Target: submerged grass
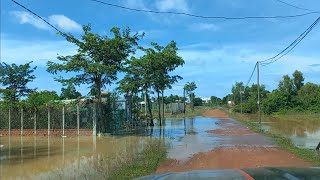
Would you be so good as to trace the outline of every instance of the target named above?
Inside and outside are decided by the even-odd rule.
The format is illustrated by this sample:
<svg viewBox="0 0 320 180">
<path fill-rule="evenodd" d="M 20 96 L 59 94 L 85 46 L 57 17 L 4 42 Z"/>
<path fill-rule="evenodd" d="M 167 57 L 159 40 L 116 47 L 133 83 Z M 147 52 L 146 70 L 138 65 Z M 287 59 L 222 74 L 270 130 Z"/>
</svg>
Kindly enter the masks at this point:
<svg viewBox="0 0 320 180">
<path fill-rule="evenodd" d="M 274 141 L 280 148 L 290 152 L 303 159 L 310 162 L 314 163 L 314 165 L 319 166 L 320 164 L 320 154 L 318 151 L 309 149 L 300 148 L 295 146 L 289 138 L 283 136 L 283 135 L 270 131 L 266 131 L 260 128 L 259 124 L 254 122 L 250 117 L 243 114 L 235 113 L 228 112 L 230 116 L 231 117 L 238 120 L 245 125 L 255 132 L 263 134 L 269 136 L 270 138 L 271 136 Z M 301 114 L 295 118 L 292 119 L 301 121 L 299 117 L 303 116 L 305 118 L 309 115 L 305 116 Z M 281 116 L 287 120 L 288 116 L 293 117 L 292 115 L 278 115 Z"/>
<path fill-rule="evenodd" d="M 142 152 L 135 159 L 129 163 L 122 164 L 122 166 L 118 167 L 118 169 L 109 175 L 108 179 L 122 180 L 131 179 L 151 174 L 151 173 L 155 172 L 156 168 L 158 167 L 160 162 L 164 161 L 166 158 L 166 149 L 163 143 L 159 140 L 154 140 L 154 141 L 146 145 L 146 146 Z"/>
</svg>

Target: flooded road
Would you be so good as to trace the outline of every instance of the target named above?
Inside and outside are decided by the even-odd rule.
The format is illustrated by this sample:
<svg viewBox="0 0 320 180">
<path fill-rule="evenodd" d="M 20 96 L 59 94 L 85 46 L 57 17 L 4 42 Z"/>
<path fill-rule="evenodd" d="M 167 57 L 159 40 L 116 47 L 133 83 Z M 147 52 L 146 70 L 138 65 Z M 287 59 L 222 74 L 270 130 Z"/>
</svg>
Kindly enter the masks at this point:
<svg viewBox="0 0 320 180">
<path fill-rule="evenodd" d="M 146 132 L 139 135 L 132 135 L 97 137 L 68 137 L 64 138 L 58 137 L 4 137 L 0 137 L 1 143 L 3 146 L 0 150 L 0 174 L 3 179 L 19 179 L 23 178 L 28 179 L 56 179 L 75 178 L 86 179 L 91 178 L 85 176 L 84 172 L 97 172 L 95 164 L 97 160 L 103 157 L 106 164 L 102 171 L 112 171 L 113 167 L 126 162 L 126 160 L 131 159 L 143 150 L 143 145 L 147 142 L 153 139 L 161 139 L 166 143 L 167 149 L 167 157 L 182 162 L 187 162 L 196 154 L 222 148 L 238 147 L 247 148 L 255 147 L 264 148 L 271 148 L 275 147 L 271 139 L 265 136 L 256 133 L 232 134 L 209 133 L 215 130 L 247 130 L 247 127 L 241 125 L 233 119 L 229 119 L 202 117 L 194 117 L 196 118 L 176 119 L 166 119 L 164 128 L 160 128 L 156 125 L 155 127 L 147 129 Z"/>
</svg>

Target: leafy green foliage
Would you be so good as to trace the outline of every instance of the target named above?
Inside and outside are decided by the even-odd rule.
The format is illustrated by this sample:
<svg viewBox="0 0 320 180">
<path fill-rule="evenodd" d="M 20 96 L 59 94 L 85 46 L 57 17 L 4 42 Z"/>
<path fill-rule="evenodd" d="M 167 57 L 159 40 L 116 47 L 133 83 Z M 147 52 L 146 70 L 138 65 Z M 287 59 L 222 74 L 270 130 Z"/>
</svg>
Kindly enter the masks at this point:
<svg viewBox="0 0 320 180">
<path fill-rule="evenodd" d="M 222 103 L 222 99 L 220 99 L 220 98 L 215 96 L 211 96 L 210 99 L 211 106 L 212 105 L 218 105 Z"/>
<path fill-rule="evenodd" d="M 184 98 L 177 95 L 174 95 L 170 94 L 170 96 L 168 96 L 164 97 L 164 103 L 167 104 L 172 103 L 176 103 L 178 101 L 182 102 Z"/>
<path fill-rule="evenodd" d="M 297 97 L 299 102 L 301 103 L 300 106 L 306 109 L 313 111 L 320 112 L 320 86 L 312 83 L 306 83 L 306 85 L 302 86 L 300 90 L 298 91 L 298 95 Z"/>
<path fill-rule="evenodd" d="M 60 98 L 63 99 L 76 99 L 82 96 L 80 92 L 76 91 L 76 90 L 75 86 L 71 85 L 69 85 L 65 88 L 63 88 L 62 87 L 61 92 Z"/>
<path fill-rule="evenodd" d="M 197 97 L 193 99 L 193 102 L 194 106 L 202 106 L 203 104 L 202 99 L 198 97 Z"/>
<path fill-rule="evenodd" d="M 55 91 L 48 91 L 44 90 L 46 91 L 35 91 L 31 93 L 30 94 L 27 99 L 26 102 L 31 106 L 35 108 L 37 108 L 41 106 L 45 105 L 52 101 L 57 100 L 59 100 L 59 97 Z"/>
<path fill-rule="evenodd" d="M 55 79 L 64 84 L 73 84 L 77 85 L 84 84 L 89 84 L 93 89 L 97 90 L 97 97 L 100 102 L 101 100 L 101 89 L 106 85 L 110 85 L 113 81 L 117 80 L 117 73 L 121 70 L 123 62 L 130 54 L 135 52 L 135 46 L 137 46 L 137 41 L 143 36 L 138 34 L 131 36 L 131 32 L 129 28 L 124 29 L 121 33 L 120 29 L 115 27 L 110 30 L 114 37 L 111 38 L 107 36 L 101 36 L 95 33 L 92 33 L 90 25 L 83 26 L 84 34 L 80 40 L 75 40 L 72 38 L 67 38 L 68 41 L 76 45 L 78 48 L 77 54 L 65 56 L 58 56 L 59 63 L 49 61 L 47 64 L 48 67 L 47 71 L 53 74 L 57 74 L 57 72 L 74 72 L 78 74 L 68 79 L 65 79 L 61 77 Z"/>
<path fill-rule="evenodd" d="M 163 93 L 166 88 L 172 89 L 171 85 L 183 78 L 178 75 L 171 75 L 170 72 L 174 71 L 178 67 L 184 64 L 184 60 L 177 55 L 177 47 L 176 42 L 172 41 L 164 47 L 159 45 L 156 43 L 151 43 L 152 47 L 150 48 L 139 48 L 145 53 L 140 59 L 133 57 L 127 61 L 124 70 L 126 74 L 123 79 L 119 81 L 119 86 L 118 90 L 124 93 L 136 94 L 139 92 L 143 91 L 147 98 L 146 100 L 149 113 L 152 117 L 151 107 L 149 102 L 149 98 L 148 89 L 152 88 L 157 94 L 158 98 L 159 118 L 161 123 L 160 106 L 160 93 L 164 94 Z"/>
<path fill-rule="evenodd" d="M 31 67 L 32 60 L 31 62 L 21 65 L 14 64 L 1 63 L 0 66 L 0 82 L 4 88 L 5 89 L 1 89 L 1 94 L 3 95 L 3 99 L 7 102 L 12 103 L 17 103 L 21 97 L 23 97 L 27 95 L 34 90 L 27 87 L 27 84 L 35 79 L 35 75 L 33 75 L 33 74 L 37 67 Z"/>
<path fill-rule="evenodd" d="M 241 110 L 240 97 L 240 92 L 242 91 L 242 101 L 243 103 L 242 108 L 244 113 L 255 113 L 258 111 L 258 107 L 257 103 L 258 99 L 257 96 L 258 92 L 258 88 L 257 84 L 254 84 L 250 87 L 248 87 L 244 88 L 242 82 L 238 83 L 236 83 L 236 85 L 232 87 L 233 94 L 229 95 L 228 98 L 230 100 L 235 100 L 235 106 L 234 110 L 237 112 L 240 112 Z M 266 90 L 264 85 L 260 85 L 259 92 L 260 90 L 260 100 L 263 101 L 267 96 L 268 93 L 270 93 Z M 241 87 L 241 91 L 240 90 Z"/>
</svg>

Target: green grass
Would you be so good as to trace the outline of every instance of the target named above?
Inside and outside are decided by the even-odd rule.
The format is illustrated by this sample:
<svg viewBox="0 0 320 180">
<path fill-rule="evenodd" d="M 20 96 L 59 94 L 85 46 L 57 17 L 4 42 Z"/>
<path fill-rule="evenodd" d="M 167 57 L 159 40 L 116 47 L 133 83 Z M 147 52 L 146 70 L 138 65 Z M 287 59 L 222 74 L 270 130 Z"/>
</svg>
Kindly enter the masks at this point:
<svg viewBox="0 0 320 180">
<path fill-rule="evenodd" d="M 272 138 L 274 141 L 280 148 L 292 153 L 301 158 L 312 163 L 315 165 L 319 166 L 320 164 L 320 153 L 315 150 L 300 148 L 296 147 L 289 138 L 283 136 L 279 134 L 274 133 L 271 131 L 265 131 L 259 128 L 259 124 L 255 123 L 252 122 L 248 116 L 236 113 L 231 113 L 229 112 L 230 117 L 231 117 L 237 120 L 248 127 L 255 132 L 263 134 Z M 288 120 L 288 115 L 279 115 L 281 116 L 287 120 Z M 292 120 L 296 120 L 300 118 L 296 118 Z M 301 113 L 300 116 L 302 116 Z"/>
<path fill-rule="evenodd" d="M 159 140 L 155 140 L 155 141 L 147 145 L 143 151 L 135 160 L 128 164 L 124 164 L 124 165 L 120 167 L 109 176 L 108 179 L 121 180 L 131 179 L 139 177 L 148 175 L 154 173 L 157 168 L 158 167 L 160 162 L 164 161 L 166 158 L 166 149 L 163 143 Z"/>
</svg>

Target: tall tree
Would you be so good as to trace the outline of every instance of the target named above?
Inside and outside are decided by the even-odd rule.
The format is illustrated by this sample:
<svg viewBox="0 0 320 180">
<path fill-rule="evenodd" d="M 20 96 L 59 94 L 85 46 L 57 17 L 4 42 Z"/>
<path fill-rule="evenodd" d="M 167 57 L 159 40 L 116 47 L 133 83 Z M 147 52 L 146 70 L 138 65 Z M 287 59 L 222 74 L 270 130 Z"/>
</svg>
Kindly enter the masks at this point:
<svg viewBox="0 0 320 180">
<path fill-rule="evenodd" d="M 33 81 L 36 77 L 33 74 L 37 67 L 31 67 L 31 65 L 32 61 L 30 62 L 22 65 L 18 65 L 14 63 L 13 64 L 1 63 L 0 66 L 0 82 L 4 88 L 1 91 L 4 100 L 11 103 L 15 103 L 19 101 L 20 98 L 25 96 L 27 95 L 34 90 L 27 87 L 28 83 Z"/>
<path fill-rule="evenodd" d="M 245 87 L 244 89 L 244 85 L 243 82 L 236 82 L 235 86 L 234 84 L 232 88 L 232 93 L 234 97 L 234 103 L 236 104 L 240 104 L 241 98 L 241 94 L 240 96 L 241 91 L 244 91 Z"/>
<path fill-rule="evenodd" d="M 91 25 L 83 26 L 84 35 L 82 35 L 81 41 L 71 38 L 67 38 L 68 41 L 79 47 L 76 55 L 58 56 L 59 63 L 49 61 L 47 64 L 48 68 L 48 72 L 55 74 L 58 72 L 74 72 L 78 74 L 73 77 L 66 79 L 62 77 L 56 78 L 56 80 L 64 84 L 73 84 L 77 85 L 84 84 L 89 84 L 97 90 L 97 98 L 100 103 L 101 101 L 101 90 L 104 86 L 109 85 L 114 81 L 117 80 L 117 74 L 121 69 L 123 61 L 128 57 L 130 53 L 134 53 L 137 42 L 142 36 L 138 34 L 131 36 L 131 32 L 129 28 L 124 29 L 121 33 L 120 29 L 115 27 L 110 30 L 114 37 L 102 36 L 91 32 Z"/>
<path fill-rule="evenodd" d="M 161 92 L 162 96 L 162 103 L 163 117 L 164 115 L 164 97 L 163 99 L 164 90 L 168 88 L 170 89 L 172 88 L 172 84 L 176 83 L 179 79 L 182 79 L 182 77 L 178 75 L 171 75 L 170 72 L 174 71 L 177 67 L 181 66 L 184 64 L 184 60 L 179 56 L 177 54 L 178 49 L 176 44 L 173 40 L 169 44 L 164 47 L 159 45 L 156 43 L 152 43 L 150 44 L 154 47 L 146 50 L 149 57 L 152 61 L 153 66 L 150 67 L 153 69 L 152 74 L 152 86 L 155 91 L 156 91 L 158 99 L 158 112 L 160 123 L 160 127 L 162 124 L 160 110 L 161 110 L 160 95 Z"/>
<path fill-rule="evenodd" d="M 74 85 L 68 85 L 65 89 L 64 86 L 61 90 L 61 93 L 60 98 L 63 99 L 76 99 L 82 96 L 80 92 L 77 91 Z"/>
<path fill-rule="evenodd" d="M 193 100 L 195 96 L 194 93 L 194 91 L 197 87 L 194 81 L 192 82 L 187 82 L 184 87 L 184 88 L 186 92 L 189 97 L 191 104 L 192 110 L 194 110 Z"/>
<path fill-rule="evenodd" d="M 56 80 L 64 84 L 73 84 L 77 85 L 84 84 L 89 84 L 92 90 L 96 90 L 96 97 L 98 100 L 98 122 L 97 126 L 99 132 L 105 132 L 105 126 L 101 114 L 101 91 L 103 87 L 110 84 L 117 79 L 117 73 L 121 70 L 124 60 L 131 54 L 135 52 L 135 47 L 138 45 L 137 42 L 143 35 L 136 34 L 132 36 L 129 28 L 127 28 L 122 31 L 118 28 L 115 27 L 110 30 L 114 37 L 102 36 L 91 32 L 91 25 L 87 25 L 83 27 L 84 34 L 80 40 L 76 40 L 73 38 L 66 38 L 67 41 L 74 44 L 78 47 L 78 52 L 74 55 L 62 56 L 58 56 L 59 63 L 49 61 L 47 64 L 48 68 L 48 72 L 55 74 L 58 72 L 76 72 L 75 76 L 66 79 L 62 77 L 56 78 Z"/>
<path fill-rule="evenodd" d="M 301 89 L 304 84 L 304 79 L 303 75 L 301 71 L 295 70 L 293 74 L 293 79 L 294 91 L 296 95 L 297 93 L 300 89 Z"/>
</svg>

